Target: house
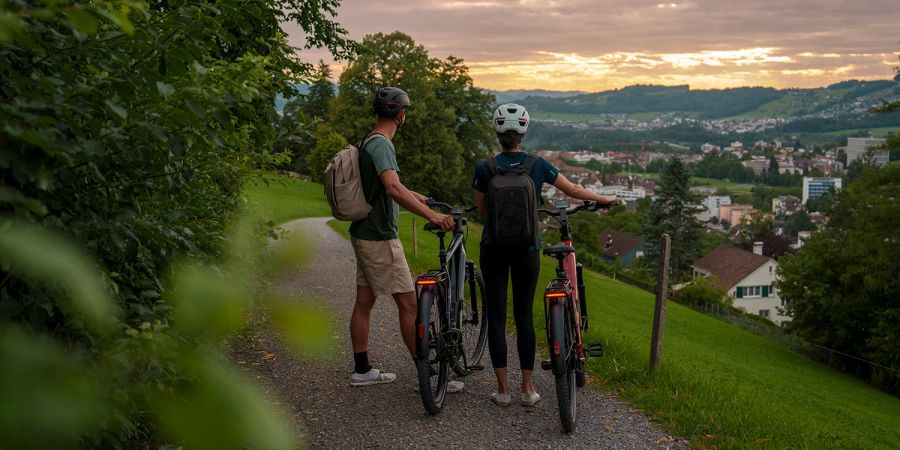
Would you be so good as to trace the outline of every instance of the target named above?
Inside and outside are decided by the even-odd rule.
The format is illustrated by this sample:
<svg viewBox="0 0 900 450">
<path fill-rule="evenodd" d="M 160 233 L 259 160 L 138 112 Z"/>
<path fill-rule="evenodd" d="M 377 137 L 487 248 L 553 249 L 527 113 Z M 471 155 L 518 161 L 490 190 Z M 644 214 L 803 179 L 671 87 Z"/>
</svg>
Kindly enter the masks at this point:
<svg viewBox="0 0 900 450">
<path fill-rule="evenodd" d="M 693 265 L 694 277 L 713 277 L 720 288 L 724 288 L 736 307 L 768 319 L 780 325 L 791 319 L 783 313 L 784 303 L 779 296 L 776 284 L 777 261 L 762 254 L 762 243 L 754 243 L 754 253 L 725 244 L 721 245 L 705 256 L 701 258 Z"/>
<path fill-rule="evenodd" d="M 626 268 L 631 266 L 636 258 L 642 257 L 644 253 L 644 241 L 641 237 L 610 228 L 603 230 L 598 238 L 602 249 L 602 257 L 605 263 L 613 263 L 618 259 L 622 267 Z"/>
<path fill-rule="evenodd" d="M 719 221 L 727 221 L 732 226 L 740 224 L 743 218 L 747 217 L 748 218 L 752 215 L 755 210 L 752 205 L 746 204 L 720 204 L 718 211 Z"/>
</svg>

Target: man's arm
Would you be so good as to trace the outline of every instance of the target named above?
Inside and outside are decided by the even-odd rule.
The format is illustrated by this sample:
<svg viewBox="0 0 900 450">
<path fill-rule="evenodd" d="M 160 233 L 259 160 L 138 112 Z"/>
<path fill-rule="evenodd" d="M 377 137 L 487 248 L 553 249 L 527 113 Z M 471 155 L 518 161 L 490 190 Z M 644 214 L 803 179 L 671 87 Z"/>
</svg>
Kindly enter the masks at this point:
<svg viewBox="0 0 900 450">
<path fill-rule="evenodd" d="M 475 191 L 477 210 L 480 217 L 486 217 L 486 194 L 479 191 Z"/>
<path fill-rule="evenodd" d="M 427 205 L 427 203 L 428 197 L 425 196 L 415 191 L 410 190 L 410 191 L 417 200 L 418 201 L 422 203 Z"/>
<path fill-rule="evenodd" d="M 401 205 L 405 209 L 426 219 L 445 230 L 453 229 L 454 225 L 452 218 L 446 215 L 440 214 L 433 211 L 428 207 L 411 191 L 402 184 L 396 171 L 392 169 L 388 169 L 381 172 L 379 176 L 386 190 L 387 194 Z"/>
<path fill-rule="evenodd" d="M 571 197 L 582 200 L 588 200 L 600 203 L 609 203 L 616 200 L 614 196 L 606 196 L 600 195 L 581 186 L 571 183 L 564 175 L 559 174 L 554 184 L 554 186 L 568 196 Z"/>
</svg>

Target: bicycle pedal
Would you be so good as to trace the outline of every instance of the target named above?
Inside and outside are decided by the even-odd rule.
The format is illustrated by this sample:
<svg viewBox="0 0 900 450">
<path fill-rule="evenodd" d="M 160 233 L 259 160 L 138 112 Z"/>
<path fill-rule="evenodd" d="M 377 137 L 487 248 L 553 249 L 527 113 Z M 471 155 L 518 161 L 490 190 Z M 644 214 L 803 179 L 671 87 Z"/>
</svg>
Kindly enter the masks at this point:
<svg viewBox="0 0 900 450">
<path fill-rule="evenodd" d="M 585 348 L 585 353 L 592 357 L 602 357 L 605 352 L 605 346 L 599 342 L 588 344 Z"/>
<path fill-rule="evenodd" d="M 551 370 L 552 368 L 552 362 L 549 360 L 542 360 L 541 363 L 541 368 L 544 370 Z"/>
</svg>

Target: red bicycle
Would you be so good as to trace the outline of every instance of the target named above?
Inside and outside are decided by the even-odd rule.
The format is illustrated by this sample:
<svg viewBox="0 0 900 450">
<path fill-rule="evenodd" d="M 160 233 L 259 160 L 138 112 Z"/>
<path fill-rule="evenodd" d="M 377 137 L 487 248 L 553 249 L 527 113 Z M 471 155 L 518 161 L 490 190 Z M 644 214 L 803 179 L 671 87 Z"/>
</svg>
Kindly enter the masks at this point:
<svg viewBox="0 0 900 450">
<path fill-rule="evenodd" d="M 569 228 L 568 216 L 582 210 L 595 211 L 601 208 L 608 209 L 618 202 L 603 204 L 588 201 L 571 209 L 568 201 L 557 201 L 554 210 L 542 209 L 538 211 L 556 219 L 560 225 L 560 242 L 544 249 L 543 254 L 557 259 L 556 278 L 549 283 L 544 293 L 545 326 L 547 335 L 550 359 L 542 362 L 543 370 L 552 370 L 555 377 L 556 391 L 561 421 L 565 433 L 572 432 L 575 428 L 577 408 L 577 390 L 585 384 L 584 363 L 586 355 L 597 357 L 602 356 L 604 349 L 600 342 L 584 346 L 582 338 L 588 327 L 587 307 L 582 265 L 576 262 L 575 251 Z"/>
</svg>

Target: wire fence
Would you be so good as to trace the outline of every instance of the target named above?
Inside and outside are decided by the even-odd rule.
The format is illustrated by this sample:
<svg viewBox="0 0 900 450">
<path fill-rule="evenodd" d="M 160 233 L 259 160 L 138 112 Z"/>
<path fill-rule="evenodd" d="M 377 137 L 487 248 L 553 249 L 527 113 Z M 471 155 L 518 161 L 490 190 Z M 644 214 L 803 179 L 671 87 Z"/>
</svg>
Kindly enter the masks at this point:
<svg viewBox="0 0 900 450">
<path fill-rule="evenodd" d="M 740 309 L 731 306 L 708 302 L 700 303 L 687 303 L 678 301 L 677 296 L 669 294 L 669 299 L 711 316 L 718 318 L 757 335 L 770 338 L 812 360 L 857 377 L 889 393 L 896 395 L 900 394 L 900 369 L 890 367 L 850 354 L 809 342 L 793 334 L 788 333 L 786 329 L 762 317 L 750 314 Z M 612 278 L 615 282 L 632 286 L 654 294 L 656 287 L 654 283 L 634 277 L 619 269 L 600 264 L 590 264 L 590 269 Z"/>
</svg>

